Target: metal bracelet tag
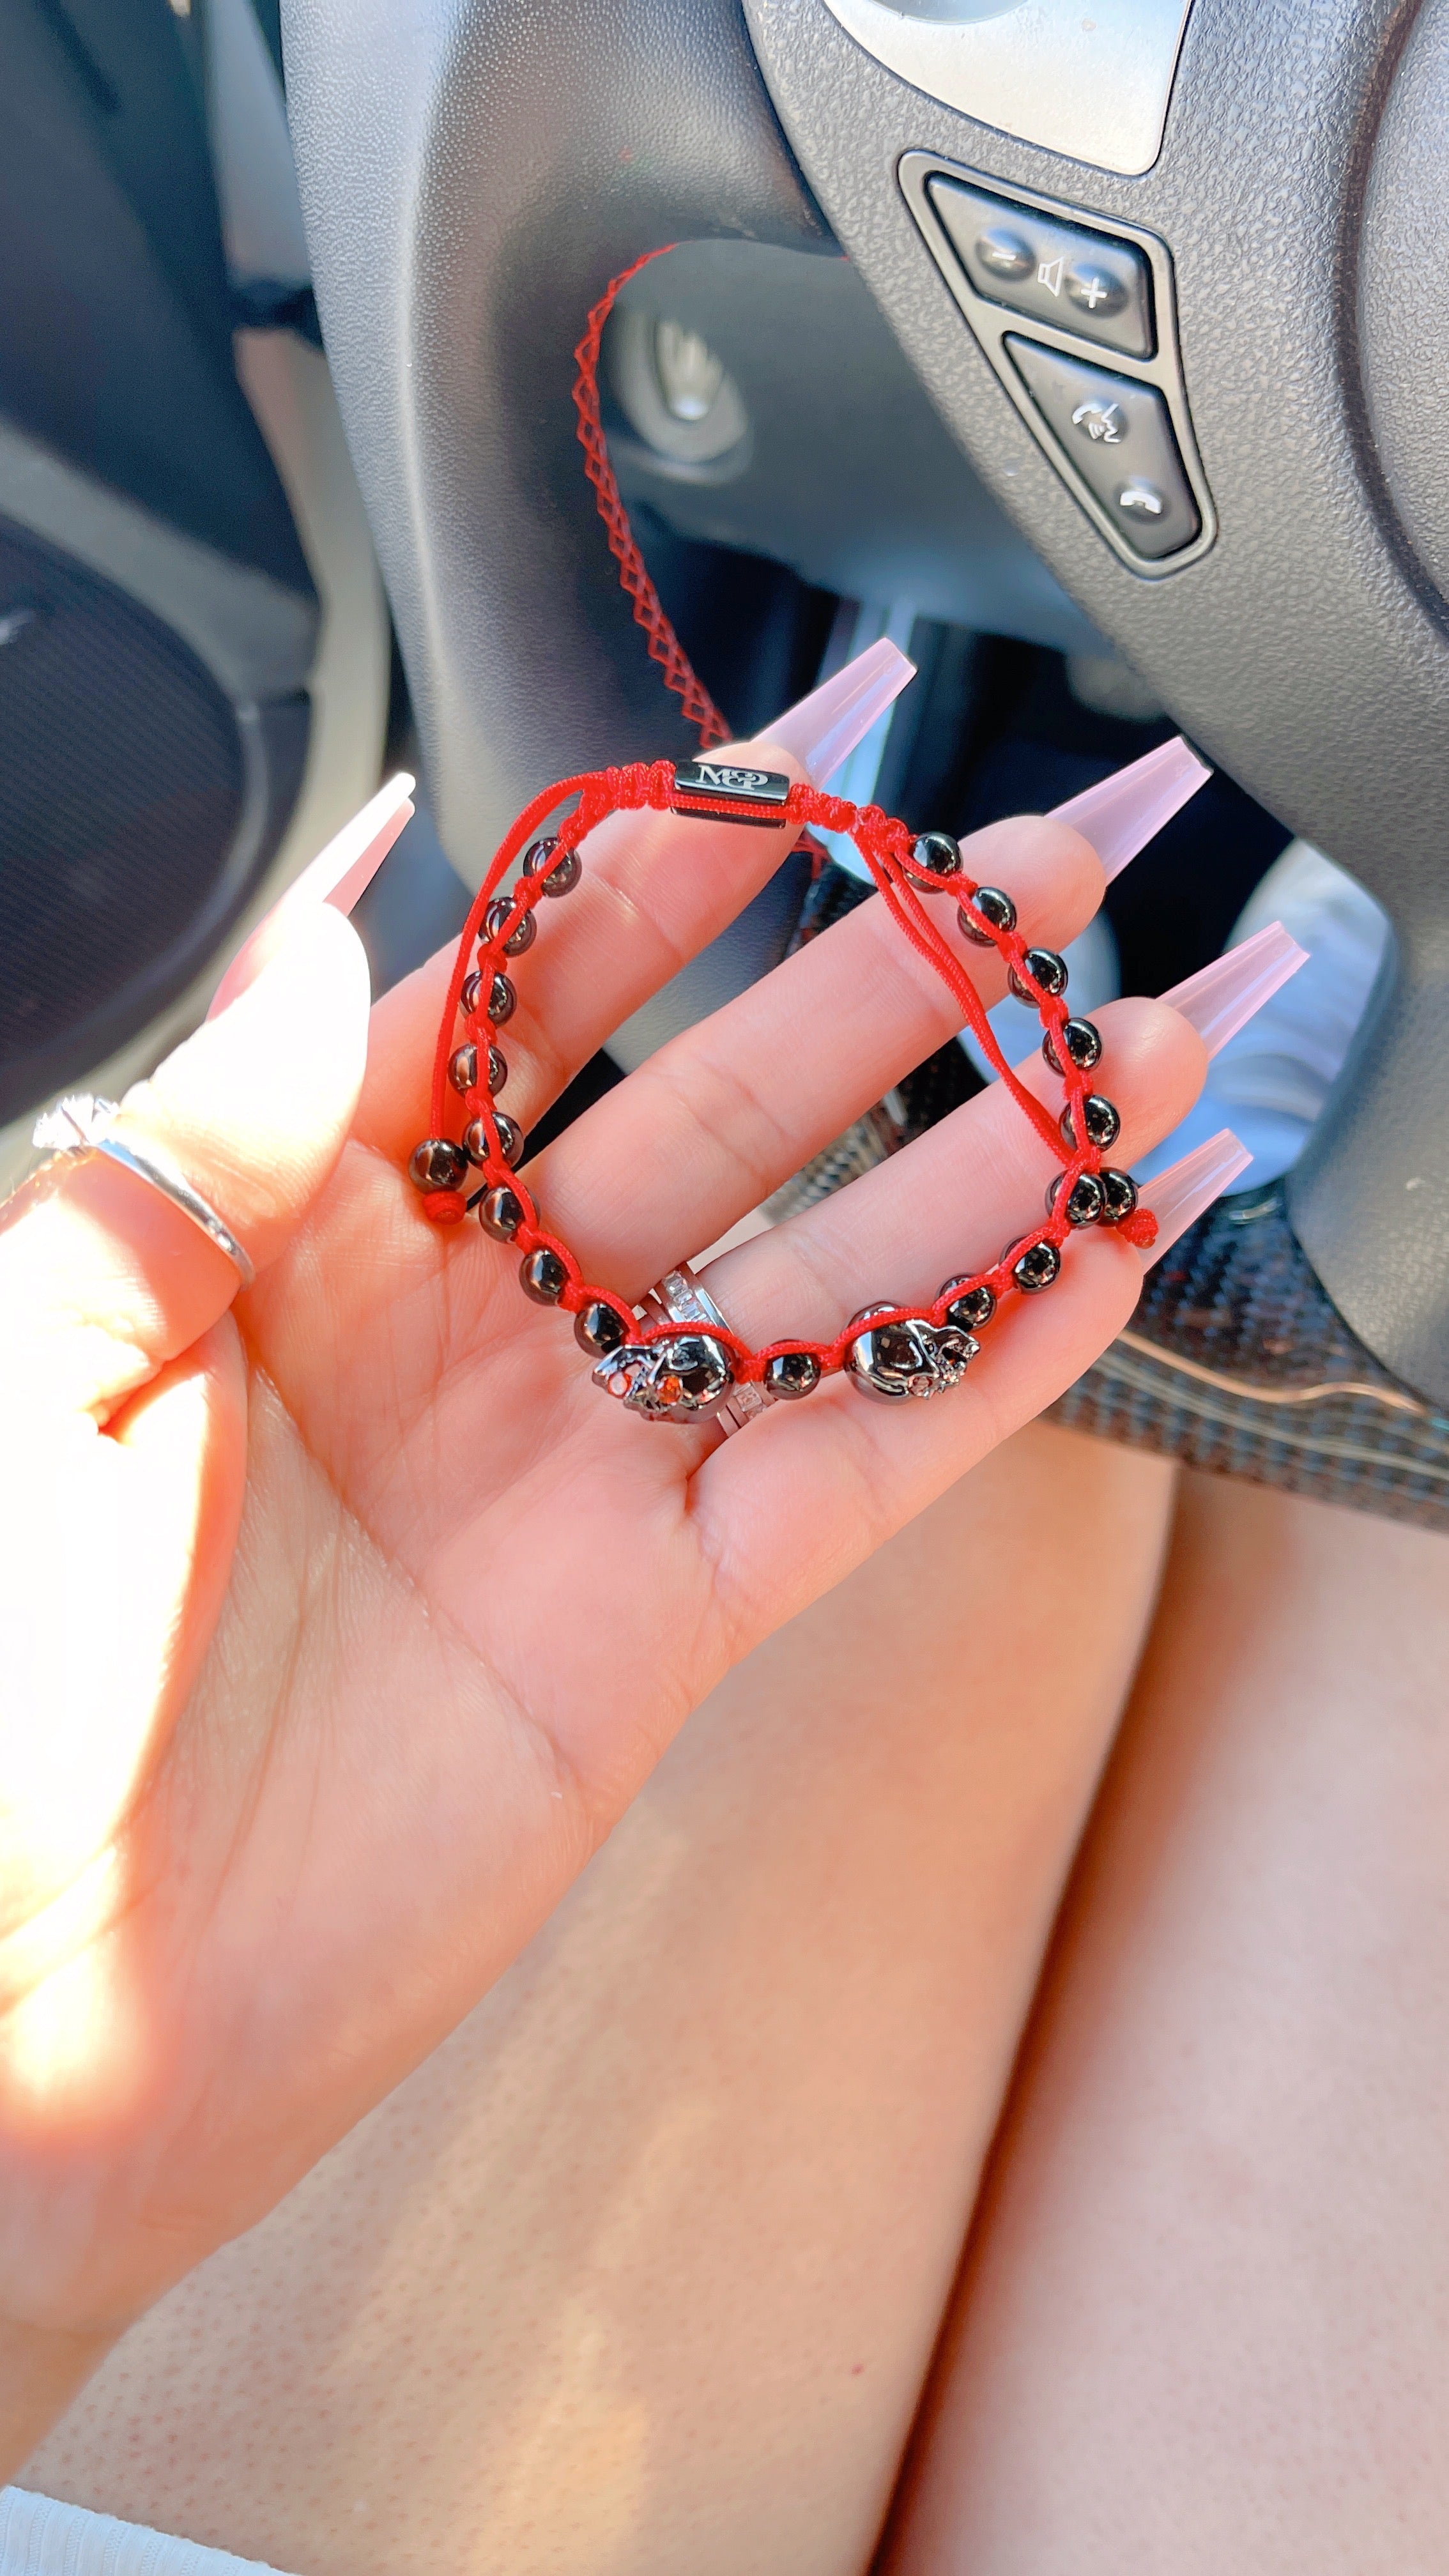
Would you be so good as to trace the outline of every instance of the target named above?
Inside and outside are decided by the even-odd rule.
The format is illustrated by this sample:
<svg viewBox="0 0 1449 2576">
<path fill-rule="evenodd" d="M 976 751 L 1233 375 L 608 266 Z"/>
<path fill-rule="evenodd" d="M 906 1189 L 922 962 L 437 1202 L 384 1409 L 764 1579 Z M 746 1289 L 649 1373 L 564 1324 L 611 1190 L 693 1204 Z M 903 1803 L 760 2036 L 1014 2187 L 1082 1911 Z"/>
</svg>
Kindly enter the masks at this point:
<svg viewBox="0 0 1449 2576">
<path fill-rule="evenodd" d="M 768 828 L 781 822 L 792 781 L 784 774 L 704 758 L 675 764 L 673 788 L 673 806 L 677 813 Z"/>
</svg>

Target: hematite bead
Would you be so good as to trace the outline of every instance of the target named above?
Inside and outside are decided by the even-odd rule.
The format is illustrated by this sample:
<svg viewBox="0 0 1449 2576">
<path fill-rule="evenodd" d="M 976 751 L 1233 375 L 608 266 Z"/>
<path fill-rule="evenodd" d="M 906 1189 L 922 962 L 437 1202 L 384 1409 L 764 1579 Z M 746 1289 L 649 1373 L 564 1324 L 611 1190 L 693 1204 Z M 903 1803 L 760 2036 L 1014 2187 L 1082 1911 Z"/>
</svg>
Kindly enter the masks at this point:
<svg viewBox="0 0 1449 2576">
<path fill-rule="evenodd" d="M 1043 992 L 1057 998 L 1065 991 L 1068 981 L 1068 970 L 1065 959 L 1057 953 L 1040 947 L 1029 947 L 1025 952 L 1023 963 L 1026 970 Z M 1034 1006 L 1036 998 L 1013 969 L 1008 971 L 1008 985 L 1017 998 Z"/>
<path fill-rule="evenodd" d="M 951 1301 L 946 1308 L 946 1320 L 958 1329 L 972 1332 L 990 1321 L 996 1310 L 996 1298 L 990 1287 L 970 1285 L 964 1276 L 946 1281 L 938 1294 L 938 1299 L 947 1298 Z"/>
<path fill-rule="evenodd" d="M 467 1173 L 467 1157 L 462 1147 L 448 1139 L 429 1138 L 416 1145 L 409 1162 L 409 1177 L 419 1190 L 429 1192 L 458 1189 Z"/>
<path fill-rule="evenodd" d="M 1136 1210 L 1139 1195 L 1137 1185 L 1128 1173 L 1109 1167 L 1104 1167 L 1099 1176 L 1105 1199 L 1104 1222 L 1111 1224 L 1120 1223 Z"/>
<path fill-rule="evenodd" d="M 1084 1096 L 1083 1109 L 1088 1141 L 1099 1149 L 1107 1149 L 1117 1140 L 1121 1126 L 1120 1114 L 1114 1104 L 1104 1096 L 1096 1093 L 1089 1093 Z M 1061 1114 L 1060 1129 L 1064 1140 L 1075 1150 L 1078 1142 L 1070 1102 Z"/>
<path fill-rule="evenodd" d="M 576 1314 L 574 1325 L 575 1338 L 581 1347 L 595 1358 L 600 1358 L 620 1348 L 628 1338 L 628 1328 L 615 1307 L 603 1301 L 592 1301 Z"/>
<path fill-rule="evenodd" d="M 977 911 L 998 931 L 1005 934 L 1015 930 L 1017 923 L 1017 909 L 1011 898 L 1000 889 L 984 885 L 978 888 L 972 900 Z M 958 925 L 968 939 L 979 945 L 989 946 L 993 943 L 971 918 L 964 906 L 958 906 Z"/>
<path fill-rule="evenodd" d="M 526 1255 L 520 1267 L 520 1282 L 530 1298 L 543 1305 L 556 1305 L 568 1284 L 569 1272 L 560 1256 L 546 1247 L 541 1247 Z"/>
<path fill-rule="evenodd" d="M 1106 1193 L 1101 1180 L 1091 1173 L 1083 1172 L 1077 1176 L 1067 1200 L 1065 1211 L 1068 1222 L 1075 1227 L 1090 1225 L 1103 1219 L 1106 1207 Z M 1046 1194 L 1047 1214 L 1053 1214 L 1060 1193 L 1063 1175 L 1057 1174 L 1048 1186 Z"/>
<path fill-rule="evenodd" d="M 524 1139 L 521 1131 L 515 1122 L 504 1114 L 495 1112 L 495 1124 L 503 1160 L 512 1168 L 516 1168 L 522 1158 Z M 470 1161 L 475 1164 L 483 1164 L 487 1159 L 490 1148 L 487 1131 L 482 1119 L 474 1119 L 465 1130 L 463 1142 Z"/>
<path fill-rule="evenodd" d="M 764 1387 L 768 1396 L 777 1400 L 795 1400 L 809 1394 L 819 1383 L 822 1375 L 821 1364 L 814 1354 L 803 1351 L 776 1354 L 765 1366 Z"/>
<path fill-rule="evenodd" d="M 485 1232 L 500 1242 L 511 1242 L 524 1220 L 525 1211 L 516 1193 L 506 1185 L 498 1185 L 487 1191 L 479 1204 L 479 1222 Z"/>
<path fill-rule="evenodd" d="M 1013 1262 L 1013 1276 L 1023 1293 L 1035 1294 L 1049 1287 L 1059 1275 L 1061 1259 L 1056 1247 L 1047 1241 L 1031 1246 Z"/>
<path fill-rule="evenodd" d="M 456 1050 L 449 1063 L 449 1078 L 455 1089 L 463 1094 L 476 1086 L 478 1071 L 478 1049 L 471 1041 Z"/>
<path fill-rule="evenodd" d="M 567 894 L 578 884 L 582 870 L 578 852 L 570 850 L 555 860 L 558 844 L 556 836 L 548 836 L 532 844 L 524 857 L 523 871 L 528 877 L 543 877 L 543 891 L 546 896 L 557 897 Z"/>
<path fill-rule="evenodd" d="M 963 864 L 959 845 L 953 837 L 943 832 L 931 831 L 918 835 L 914 841 L 911 856 L 913 872 L 933 877 L 951 877 L 961 874 Z"/>
<path fill-rule="evenodd" d="M 464 1018 L 471 1018 L 478 1008 L 482 990 L 482 974 L 475 968 L 465 977 L 460 993 L 460 1008 Z"/>
<path fill-rule="evenodd" d="M 537 935 L 537 922 L 532 909 L 522 914 L 512 932 L 503 942 L 504 953 L 511 957 L 521 956 L 531 947 Z M 489 905 L 484 917 L 483 929 L 485 942 L 495 942 L 501 938 L 512 908 L 510 899 L 500 895 Z"/>
<path fill-rule="evenodd" d="M 1071 1017 L 1064 1022 L 1061 1035 L 1071 1062 L 1079 1070 L 1090 1071 L 1100 1060 L 1103 1049 L 1101 1035 L 1094 1023 L 1084 1018 Z M 1058 1074 L 1065 1074 L 1066 1068 L 1061 1061 L 1052 1031 L 1048 1030 L 1042 1039 L 1042 1053 L 1049 1067 Z"/>
<path fill-rule="evenodd" d="M 497 1096 L 505 1086 L 508 1076 L 508 1068 L 506 1060 L 498 1048 L 491 1045 L 488 1052 L 488 1088 L 491 1096 Z"/>
<path fill-rule="evenodd" d="M 487 1009 L 489 1021 L 500 1026 L 511 1018 L 516 1007 L 517 993 L 511 979 L 503 972 L 495 972 L 491 981 Z"/>
</svg>

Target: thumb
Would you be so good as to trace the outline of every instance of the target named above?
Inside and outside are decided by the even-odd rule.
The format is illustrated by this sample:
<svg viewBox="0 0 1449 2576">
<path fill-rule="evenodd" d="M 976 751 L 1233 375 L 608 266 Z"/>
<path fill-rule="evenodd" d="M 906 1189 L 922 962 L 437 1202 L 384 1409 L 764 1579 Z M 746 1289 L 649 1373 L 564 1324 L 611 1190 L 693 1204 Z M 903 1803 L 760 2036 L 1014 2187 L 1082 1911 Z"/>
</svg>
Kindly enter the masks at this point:
<svg viewBox="0 0 1449 2576">
<path fill-rule="evenodd" d="M 368 967 L 359 940 L 342 913 L 325 904 L 302 913 L 256 980 L 125 1096 L 115 1133 L 135 1146 L 158 1145 L 229 1227 L 259 1270 L 274 1261 L 325 1184 L 345 1142 L 365 1069 L 369 1004 Z M 124 1399 L 214 1324 L 238 1292 L 238 1271 L 225 1254 L 161 1191 L 102 1154 L 46 1165 L 0 1212 L 0 1399 L 105 1411 Z"/>
</svg>

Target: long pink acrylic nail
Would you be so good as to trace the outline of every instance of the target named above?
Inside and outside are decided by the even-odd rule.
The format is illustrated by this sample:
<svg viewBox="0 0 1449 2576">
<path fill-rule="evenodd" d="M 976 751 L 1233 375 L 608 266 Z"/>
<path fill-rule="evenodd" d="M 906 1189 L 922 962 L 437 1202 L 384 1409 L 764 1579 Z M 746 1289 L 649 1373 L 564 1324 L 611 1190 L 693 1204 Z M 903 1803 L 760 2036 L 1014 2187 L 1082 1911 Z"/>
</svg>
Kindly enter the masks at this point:
<svg viewBox="0 0 1449 2576">
<path fill-rule="evenodd" d="M 1075 827 L 1096 849 L 1109 882 L 1116 876 L 1206 782 L 1213 772 L 1179 736 L 1054 809 L 1051 817 Z"/>
<path fill-rule="evenodd" d="M 1155 1243 L 1141 1255 L 1144 1268 L 1150 1268 L 1251 1163 L 1253 1155 L 1230 1130 L 1225 1129 L 1141 1186 L 1140 1203 L 1156 1216 L 1159 1230 Z"/>
<path fill-rule="evenodd" d="M 759 731 L 760 742 L 787 750 L 800 761 L 814 786 L 823 786 L 915 675 L 916 666 L 887 638 L 882 638 L 853 659 L 825 683 Z"/>
<path fill-rule="evenodd" d="M 299 914 L 327 903 L 349 915 L 414 812 L 411 800 L 416 781 L 407 773 L 400 773 L 386 783 L 303 870 L 243 944 L 222 977 L 208 1010 L 207 1019 L 216 1017 L 252 983 L 277 952 Z"/>
<path fill-rule="evenodd" d="M 1308 961 L 1308 953 L 1275 921 L 1160 997 L 1189 1021 L 1203 1040 L 1210 1058 L 1215 1056 L 1263 1005 Z"/>
</svg>

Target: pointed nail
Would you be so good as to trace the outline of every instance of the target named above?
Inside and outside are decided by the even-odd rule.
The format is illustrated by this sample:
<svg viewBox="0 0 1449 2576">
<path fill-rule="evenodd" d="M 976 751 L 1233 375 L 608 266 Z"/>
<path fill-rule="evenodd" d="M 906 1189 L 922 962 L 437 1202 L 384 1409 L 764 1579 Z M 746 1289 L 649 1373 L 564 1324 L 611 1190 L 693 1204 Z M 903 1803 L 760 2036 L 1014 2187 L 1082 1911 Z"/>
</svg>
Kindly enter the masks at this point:
<svg viewBox="0 0 1449 2576">
<path fill-rule="evenodd" d="M 328 903 L 345 914 L 351 913 L 415 810 L 411 801 L 415 780 L 401 772 L 385 784 L 304 869 L 250 935 L 226 969 L 207 1012 L 208 1019 L 215 1018 L 255 980 L 285 940 L 288 928 L 300 912 Z"/>
<path fill-rule="evenodd" d="M 785 749 L 801 762 L 814 786 L 823 786 L 915 675 L 916 666 L 887 638 L 881 638 L 804 699 L 760 730 L 759 741 Z"/>
<path fill-rule="evenodd" d="M 1083 834 L 1096 850 L 1110 882 L 1199 790 L 1213 773 L 1181 737 L 1177 737 L 1053 810 L 1053 818 L 1069 824 Z"/>
<path fill-rule="evenodd" d="M 1142 1186 L 1139 1202 L 1156 1216 L 1159 1230 L 1155 1243 L 1141 1256 L 1144 1268 L 1150 1268 L 1251 1163 L 1253 1154 L 1226 1128 Z"/>
<path fill-rule="evenodd" d="M 1209 1057 L 1215 1057 L 1256 1012 L 1308 961 L 1308 953 L 1275 921 L 1160 997 L 1189 1022 L 1204 1041 Z"/>
</svg>

